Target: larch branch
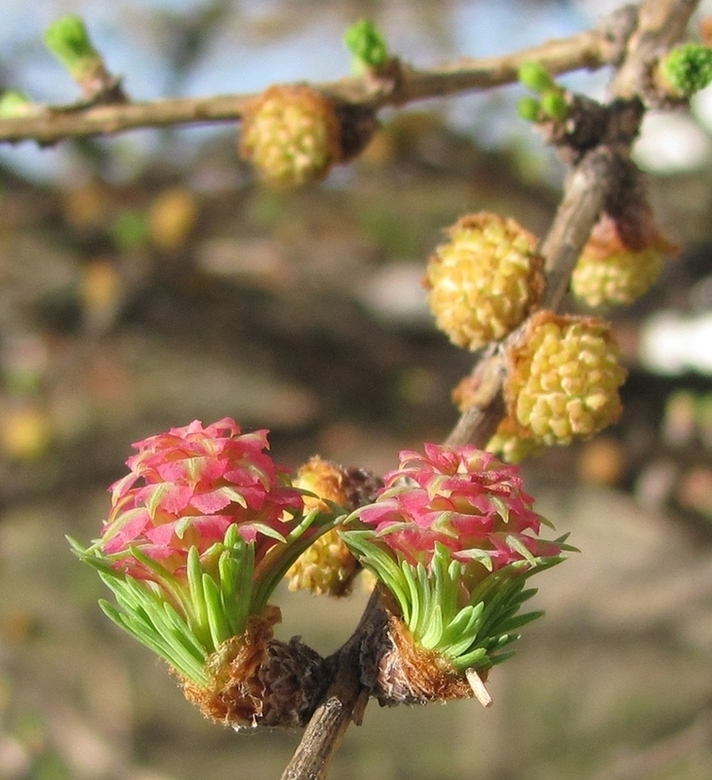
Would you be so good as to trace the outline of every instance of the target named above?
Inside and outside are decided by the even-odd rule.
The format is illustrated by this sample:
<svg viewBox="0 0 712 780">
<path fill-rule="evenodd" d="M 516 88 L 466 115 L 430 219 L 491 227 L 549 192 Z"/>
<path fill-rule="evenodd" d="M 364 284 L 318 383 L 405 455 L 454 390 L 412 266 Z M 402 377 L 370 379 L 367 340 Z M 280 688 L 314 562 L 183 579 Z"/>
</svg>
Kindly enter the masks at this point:
<svg viewBox="0 0 712 780">
<path fill-rule="evenodd" d="M 557 308 L 566 292 L 571 271 L 615 181 L 617 165 L 627 157 L 643 113 L 643 105 L 635 93 L 627 95 L 620 82 L 613 81 L 612 97 L 629 101 L 628 121 L 623 125 L 626 131 L 582 154 L 568 176 L 563 199 L 542 247 L 546 262 L 548 284 L 545 303 L 549 308 Z M 640 74 L 648 67 L 650 46 L 671 46 L 681 35 L 697 3 L 692 0 L 646 0 L 640 8 L 641 24 L 632 38 L 631 18 L 638 19 L 637 9 L 625 8 L 618 16 L 618 34 L 615 57 L 607 60 L 588 49 L 579 36 L 580 67 L 596 67 L 596 63 L 615 62 L 635 76 L 635 83 L 640 84 Z M 406 73 L 395 92 L 370 101 L 374 105 L 382 105 L 500 84 L 513 80 L 517 65 L 529 60 L 542 61 L 554 74 L 573 69 L 572 62 L 564 57 L 555 66 L 553 53 L 561 42 L 553 42 L 537 49 L 499 59 L 482 70 L 482 63 L 467 70 L 425 74 Z M 337 678 L 324 704 L 317 710 L 292 761 L 281 780 L 321 780 L 350 720 L 349 707 L 355 707 L 365 693 L 357 676 L 346 674 L 342 667 L 343 690 Z M 461 445 L 472 441 L 483 447 L 494 432 L 504 413 L 502 390 L 505 368 L 503 353 L 498 345 L 492 345 L 482 356 L 472 373 L 480 373 L 480 386 L 488 401 L 465 410 L 447 440 L 448 445 Z M 367 621 L 363 618 L 361 625 L 344 649 L 346 660 Z M 630 41 L 624 59 L 621 55 L 621 40 Z M 329 695 L 339 688 L 338 705 Z M 615 38 L 606 33 L 609 42 Z"/>
<path fill-rule="evenodd" d="M 555 74 L 586 68 L 590 70 L 617 63 L 621 57 L 625 40 L 620 31 L 629 28 L 634 15 L 630 8 L 605 18 L 600 27 L 563 39 L 558 39 L 508 55 L 483 59 L 461 59 L 454 63 L 429 70 L 420 70 L 401 64 L 394 76 L 346 78 L 336 82 L 311 85 L 316 89 L 347 103 L 378 108 L 388 105 L 401 105 L 415 101 L 471 91 L 483 90 L 517 81 L 518 66 L 529 61 L 539 61 Z M 239 121 L 248 102 L 255 98 L 253 93 L 220 96 L 166 99 L 148 102 L 130 102 L 99 105 L 79 104 L 63 107 L 37 106 L 37 113 L 23 117 L 0 119 L 0 142 L 35 141 L 43 145 L 53 144 L 70 137 L 119 134 L 133 129 Z"/>
<path fill-rule="evenodd" d="M 646 0 L 639 7 L 637 28 L 629 38 L 626 54 L 611 84 L 610 90 L 612 101 L 609 109 L 611 129 L 608 134 L 603 133 L 600 144 L 584 154 L 572 169 L 566 183 L 563 197 L 551 227 L 540 246 L 546 265 L 547 287 L 544 302 L 545 308 L 555 310 L 559 308 L 568 288 L 571 272 L 604 205 L 607 196 L 617 182 L 617 170 L 622 159 L 627 159 L 644 112 L 644 106 L 639 95 L 644 94 L 650 79 L 651 58 L 670 48 L 682 36 L 699 0 Z M 484 447 L 495 431 L 505 412 L 502 390 L 506 373 L 504 357 L 506 342 L 495 349 L 491 349 L 482 354 L 471 374 L 489 390 L 483 403 L 464 410 L 445 443 L 459 445 L 469 442 Z M 516 340 L 518 331 L 508 337 Z"/>
</svg>

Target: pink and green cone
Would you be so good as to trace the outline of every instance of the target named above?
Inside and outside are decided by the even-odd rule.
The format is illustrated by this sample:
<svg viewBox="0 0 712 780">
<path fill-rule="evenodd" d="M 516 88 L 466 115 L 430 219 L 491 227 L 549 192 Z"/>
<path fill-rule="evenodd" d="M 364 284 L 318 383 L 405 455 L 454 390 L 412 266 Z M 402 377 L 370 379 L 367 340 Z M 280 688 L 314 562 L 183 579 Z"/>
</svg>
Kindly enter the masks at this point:
<svg viewBox="0 0 712 780">
<path fill-rule="evenodd" d="M 226 418 L 205 427 L 198 421 L 134 444 L 137 453 L 126 462 L 131 472 L 112 486 L 112 508 L 99 540 L 86 550 L 75 544 L 78 555 L 97 568 L 117 599 L 118 608 L 104 601 L 101 606 L 110 618 L 166 660 L 180 677 L 194 686 L 211 686 L 215 673 L 215 660 L 227 646 L 262 619 L 270 630 L 280 613 L 267 602 L 287 569 L 320 533 L 331 528 L 340 516 L 336 507 L 306 512 L 301 491 L 292 486 L 285 470 L 276 465 L 267 453 L 267 431 L 243 433 L 233 420 Z"/>
<path fill-rule="evenodd" d="M 429 655 L 438 667 L 457 683 L 448 694 L 446 683 L 430 692 L 409 688 L 401 700 L 418 701 L 462 696 L 462 673 L 472 669 L 482 673 L 511 654 L 501 651 L 518 637 L 517 629 L 542 613 L 519 614 L 521 605 L 536 592 L 524 589 L 526 580 L 533 574 L 559 562 L 567 548 L 564 537 L 551 542 L 539 538 L 540 527 L 547 522 L 532 509 L 533 499 L 524 492 L 518 468 L 501 463 L 495 456 L 471 446 L 455 448 L 426 444 L 423 453 L 403 451 L 398 469 L 386 475 L 384 485 L 373 504 L 359 509 L 340 533 L 356 557 L 376 574 L 390 594 L 400 624 L 395 639 L 391 628 L 391 644 L 400 643 L 404 628 L 422 657 Z M 381 679 L 382 698 L 398 697 L 388 680 Z M 388 664 L 390 674 L 396 665 L 391 657 Z"/>
</svg>

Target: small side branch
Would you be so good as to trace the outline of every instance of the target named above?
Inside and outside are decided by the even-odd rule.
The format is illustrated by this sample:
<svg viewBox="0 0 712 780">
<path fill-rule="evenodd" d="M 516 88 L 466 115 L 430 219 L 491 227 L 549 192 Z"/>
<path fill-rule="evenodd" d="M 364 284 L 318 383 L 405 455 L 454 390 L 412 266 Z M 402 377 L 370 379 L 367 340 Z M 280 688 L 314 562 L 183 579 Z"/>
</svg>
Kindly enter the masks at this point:
<svg viewBox="0 0 712 780">
<path fill-rule="evenodd" d="M 203 124 L 238 120 L 242 115 L 246 103 L 251 95 L 234 95 L 199 98 L 167 99 L 149 102 L 129 102 L 124 104 L 79 106 L 60 108 L 46 107 L 33 116 L 0 120 L 0 141 L 15 143 L 26 140 L 34 140 L 43 145 L 49 145 L 71 137 L 99 135 L 112 135 L 140 128 Z"/>
</svg>

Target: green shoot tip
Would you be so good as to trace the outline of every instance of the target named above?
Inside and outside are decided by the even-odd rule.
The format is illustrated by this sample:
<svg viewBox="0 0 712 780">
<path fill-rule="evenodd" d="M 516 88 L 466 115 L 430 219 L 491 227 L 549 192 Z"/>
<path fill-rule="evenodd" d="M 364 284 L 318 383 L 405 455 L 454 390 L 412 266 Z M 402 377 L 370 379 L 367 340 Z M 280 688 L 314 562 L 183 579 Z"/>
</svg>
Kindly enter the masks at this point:
<svg viewBox="0 0 712 780">
<path fill-rule="evenodd" d="M 51 24 L 44 32 L 44 41 L 47 47 L 73 75 L 90 67 L 101 58 L 92 45 L 85 25 L 82 19 L 75 15 L 65 15 Z"/>
<path fill-rule="evenodd" d="M 384 66 L 389 61 L 389 54 L 385 37 L 372 20 L 364 18 L 349 26 L 344 35 L 344 45 L 352 53 L 354 69 L 360 71 L 367 69 L 376 70 Z"/>
<path fill-rule="evenodd" d="M 539 93 L 543 93 L 548 90 L 559 89 L 546 68 L 541 63 L 534 61 L 530 61 L 521 65 L 518 70 L 518 80 L 525 86 L 535 92 Z"/>
</svg>

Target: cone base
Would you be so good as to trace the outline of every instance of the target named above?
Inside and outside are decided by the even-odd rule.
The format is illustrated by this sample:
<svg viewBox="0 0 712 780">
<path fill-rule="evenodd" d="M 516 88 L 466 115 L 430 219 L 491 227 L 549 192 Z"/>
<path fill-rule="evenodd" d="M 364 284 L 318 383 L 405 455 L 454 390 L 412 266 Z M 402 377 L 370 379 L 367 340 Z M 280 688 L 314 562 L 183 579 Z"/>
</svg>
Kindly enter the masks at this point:
<svg viewBox="0 0 712 780">
<path fill-rule="evenodd" d="M 371 656 L 369 663 L 363 667 L 371 670 L 364 681 L 382 706 L 394 706 L 398 704 L 422 704 L 475 697 L 475 693 L 466 673 L 454 668 L 448 659 L 439 652 L 425 649 L 416 645 L 409 630 L 397 615 L 385 608 L 384 623 L 366 654 Z M 486 682 L 488 669 L 476 671 L 468 670 L 472 674 L 476 674 L 482 683 Z"/>
<path fill-rule="evenodd" d="M 324 659 L 296 636 L 286 643 L 273 638 L 273 626 L 282 618 L 278 608 L 269 606 L 261 616 L 252 616 L 244 633 L 227 641 L 208 661 L 213 680 L 212 684 L 203 688 L 190 681 L 182 680 L 185 697 L 197 706 L 207 718 L 231 727 L 236 730 L 261 726 L 293 728 L 306 725 L 325 689 L 327 681 Z"/>
</svg>

